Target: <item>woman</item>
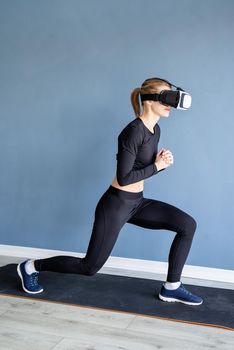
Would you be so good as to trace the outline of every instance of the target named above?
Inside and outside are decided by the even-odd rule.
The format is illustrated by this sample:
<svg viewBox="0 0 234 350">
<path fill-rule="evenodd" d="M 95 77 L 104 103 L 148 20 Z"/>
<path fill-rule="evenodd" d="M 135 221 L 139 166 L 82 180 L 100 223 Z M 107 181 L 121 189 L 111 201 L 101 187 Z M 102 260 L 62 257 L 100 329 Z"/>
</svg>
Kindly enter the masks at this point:
<svg viewBox="0 0 234 350">
<path fill-rule="evenodd" d="M 128 223 L 150 229 L 164 229 L 176 232 L 169 254 L 169 262 L 166 282 L 162 286 L 158 297 L 162 300 L 170 302 L 174 301 L 192 305 L 199 305 L 203 302 L 202 298 L 187 291 L 180 280 L 183 267 L 189 252 L 197 225 L 194 218 L 177 207 L 161 201 L 143 197 L 144 179 L 157 174 L 173 164 L 173 156 L 171 151 L 163 148 L 158 153 L 158 144 L 160 136 L 160 129 L 158 122 L 161 117 L 169 117 L 170 107 L 157 101 L 143 100 L 140 108 L 139 98 L 141 94 L 149 94 L 158 93 L 162 90 L 171 90 L 171 84 L 160 78 L 152 78 L 144 81 L 141 87 L 133 90 L 131 94 L 131 100 L 136 118 L 128 123 L 118 136 L 117 171 L 112 183 L 98 201 L 95 211 L 95 218 L 86 256 L 82 258 L 70 256 L 56 256 L 43 259 L 27 260 L 17 265 L 17 270 L 22 282 L 22 286 L 25 291 L 33 294 L 42 292 L 43 288 L 38 282 L 39 271 L 50 271 L 89 275 L 94 275 L 104 264 L 110 255 L 123 224 Z"/>
</svg>

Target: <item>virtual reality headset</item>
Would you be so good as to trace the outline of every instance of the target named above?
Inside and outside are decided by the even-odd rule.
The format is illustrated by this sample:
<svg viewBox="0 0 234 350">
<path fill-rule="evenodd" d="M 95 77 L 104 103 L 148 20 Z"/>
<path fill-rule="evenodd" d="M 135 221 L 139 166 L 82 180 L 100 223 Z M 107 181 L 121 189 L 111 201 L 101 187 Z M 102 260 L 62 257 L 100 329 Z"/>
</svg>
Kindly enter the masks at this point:
<svg viewBox="0 0 234 350">
<path fill-rule="evenodd" d="M 147 100 L 158 101 L 162 104 L 165 105 L 173 107 L 177 109 L 187 110 L 191 106 L 192 98 L 190 94 L 186 92 L 181 88 L 174 85 L 168 81 L 164 79 L 158 78 L 152 78 L 153 81 L 153 79 L 162 80 L 162 81 L 167 83 L 176 88 L 176 91 L 170 90 L 163 90 L 159 93 L 149 94 L 140 94 L 141 100 L 142 102 Z"/>
</svg>

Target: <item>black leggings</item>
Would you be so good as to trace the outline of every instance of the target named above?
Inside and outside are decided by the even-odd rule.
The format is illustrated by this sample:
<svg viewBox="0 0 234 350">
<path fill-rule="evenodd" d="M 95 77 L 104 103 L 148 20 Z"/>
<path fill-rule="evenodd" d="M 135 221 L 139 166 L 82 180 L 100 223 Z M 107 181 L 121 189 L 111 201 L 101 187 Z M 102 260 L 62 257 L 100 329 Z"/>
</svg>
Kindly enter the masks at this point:
<svg viewBox="0 0 234 350">
<path fill-rule="evenodd" d="M 158 229 L 165 229 L 177 232 L 170 248 L 167 278 L 167 282 L 173 282 L 180 281 L 182 270 L 189 252 L 197 225 L 195 219 L 187 213 L 176 207 L 167 203 L 158 200 L 145 198 L 143 196 L 143 191 L 139 192 L 130 192 L 118 189 L 111 185 L 101 197 L 98 202 L 95 211 L 95 218 L 86 256 L 82 258 L 70 256 L 58 256 L 42 259 L 38 259 L 34 261 L 35 267 L 37 271 L 49 271 L 89 275 L 95 274 L 104 264 L 110 255 L 121 229 L 125 223 L 133 224 L 145 228 L 157 230 Z"/>
</svg>

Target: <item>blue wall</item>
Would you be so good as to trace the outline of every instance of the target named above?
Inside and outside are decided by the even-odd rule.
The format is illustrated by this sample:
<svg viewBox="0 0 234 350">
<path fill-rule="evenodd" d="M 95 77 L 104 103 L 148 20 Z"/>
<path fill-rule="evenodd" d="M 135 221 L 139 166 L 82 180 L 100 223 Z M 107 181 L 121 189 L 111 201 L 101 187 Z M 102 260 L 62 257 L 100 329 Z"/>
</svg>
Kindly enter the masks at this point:
<svg viewBox="0 0 234 350">
<path fill-rule="evenodd" d="M 147 78 L 154 76 L 166 78 L 190 92 L 193 98 L 192 108 L 187 111 L 173 110 L 168 118 L 162 118 L 159 122 L 161 133 L 159 148 L 164 147 L 173 151 L 174 165 L 145 181 L 144 197 L 159 199 L 179 207 L 193 216 L 198 225 L 186 264 L 228 269 L 233 269 L 233 217 L 234 213 L 233 158 L 233 138 L 234 122 L 233 109 L 234 91 L 233 87 L 234 59 L 233 35 L 234 31 L 234 2 L 230 0 L 215 1 L 173 0 L 162 1 L 120 0 L 116 1 L 102 0 L 97 1 L 53 0 L 28 1 L 2 0 L 0 4 L 0 112 L 0 157 L 1 161 L 0 182 L 0 244 L 5 244 L 82 252 L 86 252 L 92 228 L 96 203 L 114 178 L 116 167 L 117 137 L 122 128 L 135 117 L 130 102 L 130 92 Z M 167 261 L 170 245 L 176 233 L 165 230 L 148 230 L 127 223 L 121 231 L 111 256 Z"/>
</svg>

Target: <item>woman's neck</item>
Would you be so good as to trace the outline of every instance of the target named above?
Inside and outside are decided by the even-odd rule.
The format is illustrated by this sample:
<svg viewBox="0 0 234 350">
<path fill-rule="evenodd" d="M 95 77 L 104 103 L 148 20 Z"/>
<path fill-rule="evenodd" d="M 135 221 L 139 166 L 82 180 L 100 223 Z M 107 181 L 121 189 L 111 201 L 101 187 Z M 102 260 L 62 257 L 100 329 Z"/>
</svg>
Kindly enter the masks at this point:
<svg viewBox="0 0 234 350">
<path fill-rule="evenodd" d="M 154 130 L 154 128 L 156 124 L 160 118 L 161 117 L 151 113 L 142 113 L 139 117 L 150 130 Z"/>
</svg>

